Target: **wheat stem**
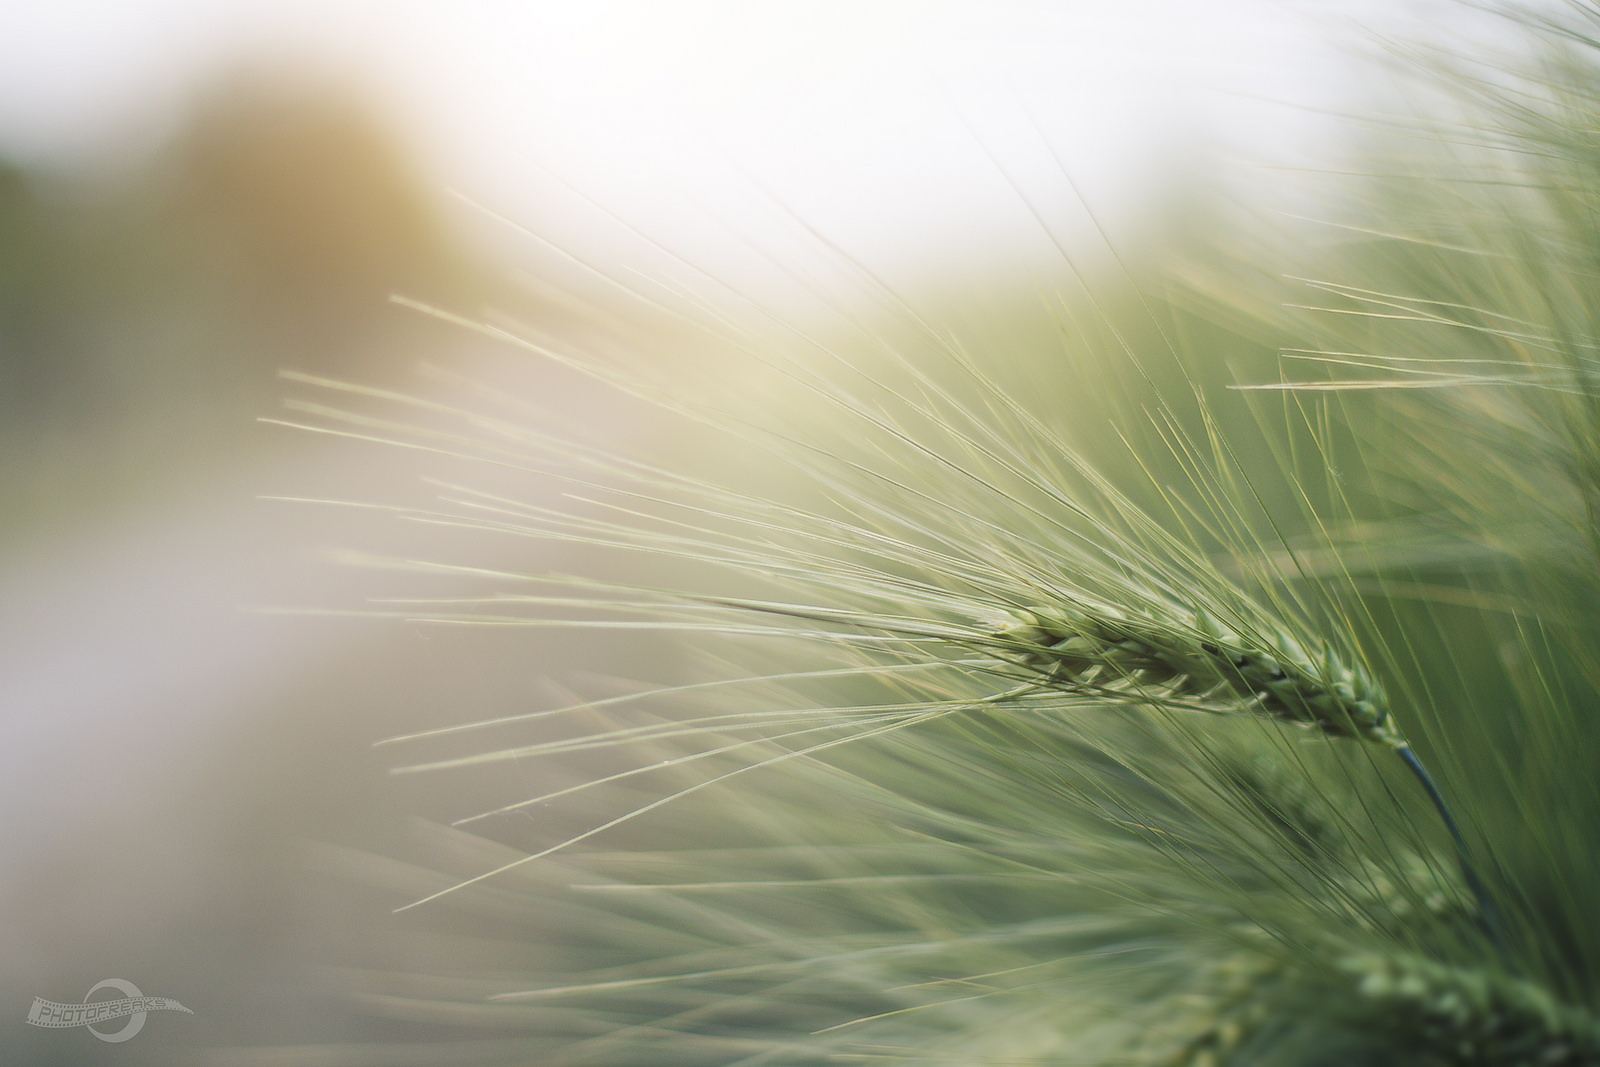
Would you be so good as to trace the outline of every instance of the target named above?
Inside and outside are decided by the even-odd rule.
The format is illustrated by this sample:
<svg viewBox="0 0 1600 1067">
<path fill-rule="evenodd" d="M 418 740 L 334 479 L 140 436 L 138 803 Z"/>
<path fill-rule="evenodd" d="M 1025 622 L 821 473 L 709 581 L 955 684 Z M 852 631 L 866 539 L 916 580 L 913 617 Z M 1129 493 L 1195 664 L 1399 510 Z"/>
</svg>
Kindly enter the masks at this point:
<svg viewBox="0 0 1600 1067">
<path fill-rule="evenodd" d="M 1493 898 L 1472 861 L 1467 843 L 1442 792 L 1420 759 L 1409 745 L 1401 745 L 1398 750 L 1401 759 L 1422 785 L 1440 816 L 1454 843 L 1462 876 L 1478 907 L 1481 927 L 1493 943 L 1503 960 L 1509 960 L 1502 916 Z"/>
</svg>

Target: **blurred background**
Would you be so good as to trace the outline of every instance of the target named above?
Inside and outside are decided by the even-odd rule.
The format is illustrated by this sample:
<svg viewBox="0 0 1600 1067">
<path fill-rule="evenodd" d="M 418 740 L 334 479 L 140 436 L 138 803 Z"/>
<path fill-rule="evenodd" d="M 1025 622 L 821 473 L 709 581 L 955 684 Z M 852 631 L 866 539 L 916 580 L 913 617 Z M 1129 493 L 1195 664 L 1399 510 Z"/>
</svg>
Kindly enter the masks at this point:
<svg viewBox="0 0 1600 1067">
<path fill-rule="evenodd" d="M 554 666 L 574 672 L 591 653 L 575 638 L 465 632 L 314 613 L 362 607 L 389 579 L 337 561 L 346 549 L 428 558 L 447 537 L 371 510 L 286 503 L 272 496 L 418 504 L 437 458 L 258 422 L 281 415 L 285 369 L 433 397 L 463 397 L 475 378 L 540 395 L 581 425 L 590 403 L 582 381 L 497 343 L 389 302 L 392 292 L 474 316 L 508 313 L 544 343 L 694 358 L 691 337 L 662 305 L 761 306 L 804 320 L 863 286 L 851 259 L 911 298 L 969 301 L 981 319 L 1026 298 L 1070 247 L 1088 272 L 1109 269 L 1101 229 L 1128 255 L 1178 241 L 1206 196 L 1293 210 L 1292 170 L 1314 170 L 1350 136 L 1338 113 L 1384 92 L 1350 51 L 1374 24 L 1398 34 L 1439 17 L 1440 5 L 1197 3 L 412 3 L 126 0 L 7 6 L 0 12 L 0 942 L 0 1058 L 17 1063 L 268 1063 L 264 1049 L 306 1047 L 304 1063 L 429 1062 L 409 1043 L 428 1029 L 341 999 L 336 969 L 402 967 L 389 898 L 330 875 L 327 845 L 402 855 L 414 821 L 475 811 L 470 786 L 393 778 L 376 740 L 421 726 L 494 717 L 548 699 Z M 34 996 L 70 1004 L 107 977 L 182 1001 L 195 1015 L 157 1012 L 127 1045 L 22 1024 Z M 513 545 L 525 570 L 560 563 Z M 615 425 L 603 434 L 648 435 L 645 425 Z"/>
</svg>

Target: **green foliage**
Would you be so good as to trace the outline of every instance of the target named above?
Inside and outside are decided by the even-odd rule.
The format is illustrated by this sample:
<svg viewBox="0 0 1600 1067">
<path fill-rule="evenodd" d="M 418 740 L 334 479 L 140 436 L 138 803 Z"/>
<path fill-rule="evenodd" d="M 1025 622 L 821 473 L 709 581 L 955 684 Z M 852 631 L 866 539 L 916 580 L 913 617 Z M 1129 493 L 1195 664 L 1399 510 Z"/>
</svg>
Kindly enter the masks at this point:
<svg viewBox="0 0 1600 1067">
<path fill-rule="evenodd" d="M 1141 277 L 1115 298 L 1061 302 L 1049 355 L 1009 345 L 1017 325 L 998 319 L 960 344 L 884 289 L 866 338 L 808 343 L 743 328 L 739 369 L 657 387 L 646 369 L 526 346 L 684 423 L 676 453 L 586 443 L 487 415 L 419 404 L 440 427 L 316 408 L 322 427 L 530 469 L 565 486 L 556 504 L 452 486 L 438 510 L 407 515 L 581 550 L 581 574 L 433 564 L 493 592 L 405 604 L 404 615 L 438 622 L 587 629 L 616 649 L 619 678 L 667 639 L 699 654 L 658 687 L 626 686 L 481 727 L 520 738 L 418 759 L 414 769 L 563 768 L 578 779 L 470 819 L 478 825 L 557 804 L 580 823 L 417 894 L 430 909 L 507 898 L 548 914 L 504 1000 L 528 1008 L 541 1063 L 860 1063 L 1241 1064 L 1600 1064 L 1596 721 L 1600 681 L 1600 395 L 1596 391 L 1600 77 L 1587 7 L 1555 20 L 1511 14 L 1534 58 L 1489 80 L 1433 68 L 1430 85 L 1454 84 L 1459 111 L 1427 120 L 1444 149 L 1403 160 L 1415 179 L 1370 180 L 1345 223 L 1370 236 L 1316 252 L 1318 306 L 1220 328 L 1264 299 L 1253 289 L 1227 305 Z M 1461 834 L 1407 771 L 1408 742 L 1436 770 Z M 1114 436 L 1066 412 L 1103 389 Z M 468 727 L 399 740 L 456 746 Z M 409 996 L 422 1006 L 436 987 L 416 975 Z"/>
</svg>

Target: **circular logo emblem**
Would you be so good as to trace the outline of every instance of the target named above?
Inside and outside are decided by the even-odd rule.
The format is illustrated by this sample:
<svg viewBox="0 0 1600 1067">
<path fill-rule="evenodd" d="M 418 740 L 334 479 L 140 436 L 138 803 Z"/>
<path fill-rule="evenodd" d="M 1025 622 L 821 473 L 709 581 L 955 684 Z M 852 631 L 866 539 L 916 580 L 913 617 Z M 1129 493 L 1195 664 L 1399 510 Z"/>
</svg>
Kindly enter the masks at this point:
<svg viewBox="0 0 1600 1067">
<path fill-rule="evenodd" d="M 86 1028 L 95 1036 L 105 1042 L 114 1043 L 126 1041 L 135 1036 L 143 1027 L 147 1019 L 147 1012 L 139 1011 L 127 1016 L 128 1021 L 121 1029 L 111 1033 L 105 1033 L 86 1023 Z M 113 978 L 99 982 L 88 991 L 84 1002 L 87 1006 L 96 992 L 108 988 L 117 990 L 126 998 L 143 998 L 143 993 L 130 981 Z"/>
</svg>

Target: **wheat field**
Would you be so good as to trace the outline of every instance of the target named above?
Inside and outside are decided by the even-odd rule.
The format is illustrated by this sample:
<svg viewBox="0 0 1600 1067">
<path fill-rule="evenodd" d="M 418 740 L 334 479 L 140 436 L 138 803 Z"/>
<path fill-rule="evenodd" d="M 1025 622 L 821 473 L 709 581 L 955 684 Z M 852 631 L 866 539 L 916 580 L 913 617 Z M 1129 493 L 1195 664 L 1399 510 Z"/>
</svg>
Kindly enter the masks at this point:
<svg viewBox="0 0 1600 1067">
<path fill-rule="evenodd" d="M 364 558 L 390 593 L 363 610 L 428 626 L 480 627 L 531 645 L 579 632 L 598 667 L 542 680 L 545 700 L 491 722 L 449 722 L 383 742 L 399 773 L 436 776 L 490 802 L 420 833 L 416 862 L 346 855 L 349 873 L 390 890 L 424 966 L 349 976 L 352 996 L 377 1011 L 446 1028 L 428 1061 L 593 1064 L 1571 1065 L 1600 1063 L 1600 775 L 1600 623 L 1600 14 L 1586 4 L 1497 9 L 1493 56 L 1394 43 L 1384 62 L 1415 91 L 1413 112 L 1366 117 L 1346 173 L 1311 177 L 1313 211 L 1269 220 L 1218 206 L 1161 255 L 1073 261 L 1001 298 L 909 297 L 834 248 L 852 298 L 817 287 L 822 313 L 803 319 L 748 302 L 723 307 L 623 284 L 638 318 L 612 342 L 562 344 L 508 319 L 409 302 L 413 310 L 496 338 L 584 391 L 575 411 L 485 383 L 453 382 L 448 402 L 300 376 L 285 422 L 452 463 L 431 505 L 393 505 L 394 517 L 459 532 L 455 558 Z"/>
</svg>

